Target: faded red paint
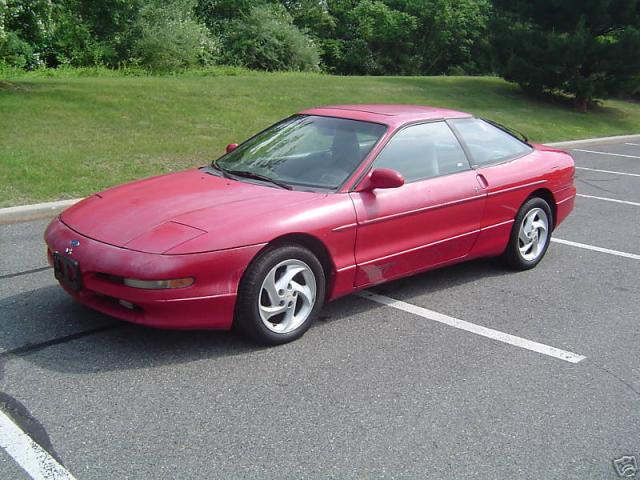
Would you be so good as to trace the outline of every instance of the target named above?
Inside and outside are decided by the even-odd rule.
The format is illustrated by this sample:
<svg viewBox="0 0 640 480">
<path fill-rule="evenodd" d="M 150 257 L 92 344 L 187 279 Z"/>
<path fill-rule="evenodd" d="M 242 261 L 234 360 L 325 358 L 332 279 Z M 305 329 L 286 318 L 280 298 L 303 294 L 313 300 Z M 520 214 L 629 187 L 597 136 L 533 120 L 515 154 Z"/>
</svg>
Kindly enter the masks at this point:
<svg viewBox="0 0 640 480">
<path fill-rule="evenodd" d="M 285 190 L 208 175 L 196 169 L 151 178 L 115 187 L 90 197 L 66 210 L 48 226 L 44 236 L 50 252 L 63 252 L 73 238 L 81 242 L 72 255 L 80 266 L 85 287 L 79 292 L 66 290 L 80 301 L 100 311 L 128 321 L 164 328 L 204 328 L 227 329 L 232 326 L 237 289 L 246 267 L 270 242 L 288 234 L 303 234 L 324 244 L 332 264 L 327 292 L 330 300 L 378 283 L 473 258 L 500 255 L 506 247 L 514 218 L 523 202 L 536 190 L 545 190 L 554 200 L 556 227 L 571 212 L 575 195 L 573 160 L 567 153 L 535 144 L 533 153 L 509 162 L 415 182 L 393 189 L 357 191 L 375 157 L 394 132 L 410 122 L 471 116 L 464 113 L 426 107 L 361 105 L 311 109 L 301 113 L 374 121 L 389 126 L 385 136 L 338 193 L 316 193 Z M 193 286 L 167 290 L 142 290 L 109 281 L 104 275 L 149 280 L 195 277 Z M 112 299 L 126 300 L 140 307 L 129 310 Z"/>
</svg>

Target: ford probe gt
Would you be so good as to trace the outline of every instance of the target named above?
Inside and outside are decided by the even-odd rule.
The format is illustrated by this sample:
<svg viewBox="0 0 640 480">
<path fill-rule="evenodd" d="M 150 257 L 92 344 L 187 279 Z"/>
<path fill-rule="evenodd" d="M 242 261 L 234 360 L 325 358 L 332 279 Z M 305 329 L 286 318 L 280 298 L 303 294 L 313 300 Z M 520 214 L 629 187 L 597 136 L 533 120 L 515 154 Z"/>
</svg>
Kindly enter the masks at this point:
<svg viewBox="0 0 640 480">
<path fill-rule="evenodd" d="M 296 339 L 308 329 L 325 302 L 380 283 L 474 258 L 500 256 L 514 269 L 532 269 L 544 257 L 553 231 L 574 208 L 574 159 L 563 151 L 531 143 L 506 127 L 461 112 L 421 106 L 397 105 L 353 105 L 313 108 L 284 119 L 241 144 L 230 144 L 225 155 L 206 166 L 136 181 L 97 193 L 72 206 L 51 222 L 45 233 L 49 260 L 62 287 L 77 300 L 101 312 L 134 323 L 169 329 L 230 329 L 234 323 L 254 339 L 265 344 L 279 344 Z"/>
</svg>

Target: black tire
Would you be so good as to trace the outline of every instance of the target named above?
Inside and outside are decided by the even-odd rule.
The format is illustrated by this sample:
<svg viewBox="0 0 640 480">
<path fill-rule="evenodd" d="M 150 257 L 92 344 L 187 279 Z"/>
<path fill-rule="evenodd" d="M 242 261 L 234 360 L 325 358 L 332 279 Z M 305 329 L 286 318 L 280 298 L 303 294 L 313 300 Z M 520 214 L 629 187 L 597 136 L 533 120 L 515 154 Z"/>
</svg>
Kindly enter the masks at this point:
<svg viewBox="0 0 640 480">
<path fill-rule="evenodd" d="M 546 253 L 550 242 L 554 221 L 550 207 L 546 201 L 539 197 L 534 197 L 529 199 L 523 204 L 515 218 L 512 228 L 508 245 L 503 257 L 508 266 L 517 270 L 527 270 L 535 267 L 542 259 Z M 527 215 L 537 209 L 541 209 L 546 215 L 547 219 L 547 235 L 541 249 L 535 258 L 529 259 L 525 258 L 520 250 L 519 240 L 520 230 Z"/>
<path fill-rule="evenodd" d="M 260 344 L 269 345 L 280 345 L 300 338 L 310 327 L 324 304 L 326 288 L 325 274 L 322 265 L 315 255 L 307 249 L 297 244 L 281 244 L 273 247 L 265 251 L 250 264 L 241 281 L 239 288 L 236 306 L 235 323 L 240 329 L 244 333 Z M 308 266 L 315 278 L 316 295 L 314 304 L 304 322 L 292 331 L 281 333 L 270 330 L 262 320 L 259 307 L 263 293 L 262 286 L 267 275 L 278 265 L 289 260 L 302 262 Z"/>
</svg>

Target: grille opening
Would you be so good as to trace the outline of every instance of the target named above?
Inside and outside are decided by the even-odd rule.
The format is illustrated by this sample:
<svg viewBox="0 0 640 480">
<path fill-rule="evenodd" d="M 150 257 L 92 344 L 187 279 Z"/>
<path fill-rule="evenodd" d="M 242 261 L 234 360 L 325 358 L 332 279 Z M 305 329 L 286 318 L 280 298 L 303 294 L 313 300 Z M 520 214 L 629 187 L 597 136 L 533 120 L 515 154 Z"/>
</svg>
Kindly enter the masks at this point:
<svg viewBox="0 0 640 480">
<path fill-rule="evenodd" d="M 102 300 L 116 305 L 120 308 L 126 309 L 128 311 L 138 311 L 138 312 L 142 311 L 142 308 L 135 304 L 131 302 L 106 295 L 96 292 L 95 295 Z"/>
<path fill-rule="evenodd" d="M 95 277 L 108 282 L 116 284 L 123 284 L 124 282 L 124 278 L 119 276 L 114 275 L 100 272 L 95 273 Z"/>
</svg>

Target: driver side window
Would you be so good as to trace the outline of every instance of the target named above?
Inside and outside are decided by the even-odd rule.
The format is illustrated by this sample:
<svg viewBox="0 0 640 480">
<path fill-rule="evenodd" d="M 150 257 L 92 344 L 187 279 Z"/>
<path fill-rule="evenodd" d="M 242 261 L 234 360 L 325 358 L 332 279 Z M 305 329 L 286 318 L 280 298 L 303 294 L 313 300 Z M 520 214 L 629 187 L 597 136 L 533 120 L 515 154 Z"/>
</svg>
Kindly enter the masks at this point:
<svg viewBox="0 0 640 480">
<path fill-rule="evenodd" d="M 434 177 L 452 174 L 471 169 L 466 156 L 456 137 L 445 122 L 441 121 L 410 126 L 402 130 L 393 137 L 374 161 L 374 168 L 389 168 L 397 171 L 403 175 L 407 183 Z"/>
</svg>

